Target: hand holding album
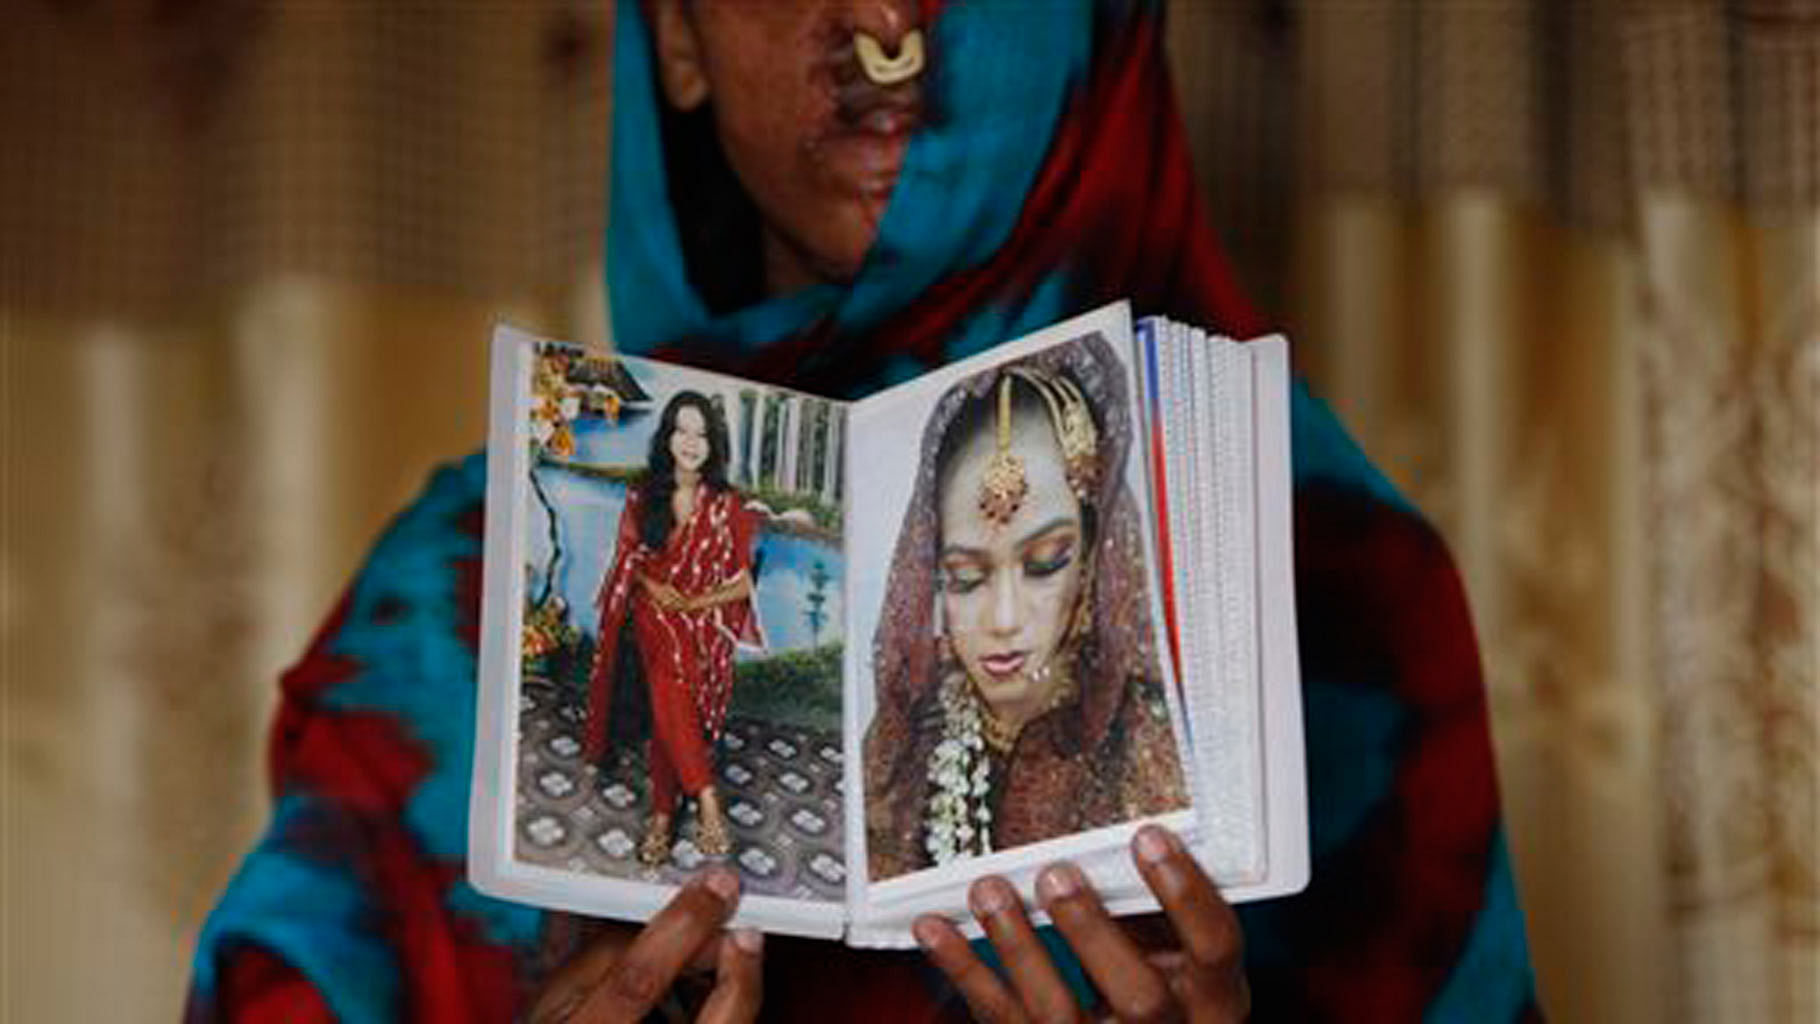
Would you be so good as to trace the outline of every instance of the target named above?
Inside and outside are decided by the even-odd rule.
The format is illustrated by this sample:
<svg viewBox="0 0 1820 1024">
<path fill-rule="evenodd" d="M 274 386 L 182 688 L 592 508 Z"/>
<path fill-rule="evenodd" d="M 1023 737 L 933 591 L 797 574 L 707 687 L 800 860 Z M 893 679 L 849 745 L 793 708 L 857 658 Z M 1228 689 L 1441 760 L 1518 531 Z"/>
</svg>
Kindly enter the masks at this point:
<svg viewBox="0 0 1820 1024">
<path fill-rule="evenodd" d="M 1109 916 L 1089 880 L 1068 862 L 1047 867 L 1036 882 L 1039 902 L 1099 992 L 1105 1009 L 1119 1019 L 1245 1020 L 1251 1003 L 1242 966 L 1242 941 L 1236 917 L 1181 842 L 1161 829 L 1147 825 L 1133 840 L 1133 855 L 1169 920 L 1143 919 L 1148 928 L 1123 928 Z M 598 921 L 578 951 L 540 985 L 527 1020 L 642 1020 L 666 991 L 671 995 L 666 1015 L 709 1022 L 752 1019 L 759 1011 L 763 935 L 751 929 L 724 930 L 739 898 L 737 875 L 718 866 L 689 881 L 645 927 Z M 1003 977 L 986 966 L 954 925 L 939 915 L 924 915 L 914 926 L 915 937 L 980 1020 L 1072 1019 L 1078 1016 L 1077 998 L 1054 964 L 1014 891 L 1000 877 L 986 876 L 971 885 L 969 905 L 1006 969 Z"/>
<path fill-rule="evenodd" d="M 744 893 L 734 923 L 871 945 L 907 945 L 919 914 L 966 919 L 968 883 L 995 873 L 1030 900 L 1039 868 L 1062 858 L 1081 864 L 1111 914 L 1158 909 L 1126 846 L 1146 822 L 1170 827 L 1233 900 L 1294 892 L 1307 880 L 1307 844 L 1288 541 L 1287 361 L 1280 339 L 1239 345 L 1154 318 L 1136 326 L 1122 304 L 1068 321 L 858 402 L 843 403 L 657 362 L 597 355 L 501 329 L 496 337 L 479 725 L 470 838 L 473 883 L 485 893 L 598 915 L 642 919 L 660 910 L 678 885 L 713 863 L 738 871 Z"/>
</svg>

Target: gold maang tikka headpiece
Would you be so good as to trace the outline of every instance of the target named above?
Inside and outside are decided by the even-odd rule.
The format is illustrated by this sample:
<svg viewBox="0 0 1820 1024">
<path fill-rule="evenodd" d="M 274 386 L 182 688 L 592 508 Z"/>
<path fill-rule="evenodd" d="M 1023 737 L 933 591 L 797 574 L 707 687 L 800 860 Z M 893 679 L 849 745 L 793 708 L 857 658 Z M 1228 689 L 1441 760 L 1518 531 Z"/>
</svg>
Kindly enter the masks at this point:
<svg viewBox="0 0 1820 1024">
<path fill-rule="evenodd" d="M 997 447 L 981 478 L 978 507 L 988 521 L 1001 525 L 1007 523 L 1016 513 L 1028 492 L 1028 484 L 1023 460 L 1010 451 L 1011 433 L 1011 376 L 1001 376 L 998 387 L 997 430 Z"/>
<path fill-rule="evenodd" d="M 924 38 L 920 28 L 904 34 L 896 56 L 887 56 L 880 39 L 862 30 L 854 32 L 854 50 L 862 70 L 868 80 L 879 86 L 890 86 L 912 79 L 922 72 L 925 62 Z"/>
<path fill-rule="evenodd" d="M 997 449 L 981 478 L 979 509 L 990 521 L 1002 525 L 1014 516 L 1029 490 L 1023 461 L 1011 452 L 1012 378 L 1028 383 L 1043 400 L 1062 455 L 1065 476 L 1078 501 L 1092 502 L 1101 475 L 1097 430 L 1083 392 L 1067 377 L 1026 366 L 1008 368 L 1000 379 L 998 388 Z"/>
</svg>

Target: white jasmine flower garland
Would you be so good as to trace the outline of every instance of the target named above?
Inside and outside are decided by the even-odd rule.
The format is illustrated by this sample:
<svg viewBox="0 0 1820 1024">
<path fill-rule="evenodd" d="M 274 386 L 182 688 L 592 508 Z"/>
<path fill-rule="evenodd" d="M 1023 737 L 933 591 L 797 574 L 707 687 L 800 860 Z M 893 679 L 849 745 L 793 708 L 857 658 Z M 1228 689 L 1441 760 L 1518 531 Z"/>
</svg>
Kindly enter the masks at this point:
<svg viewBox="0 0 1820 1024">
<path fill-rule="evenodd" d="M 943 737 L 930 756 L 927 779 L 934 785 L 927 811 L 926 849 L 937 866 L 966 857 L 983 855 L 992 852 L 991 831 L 992 816 L 988 801 L 991 765 L 982 734 L 982 710 L 964 675 L 956 673 L 944 683 L 940 697 L 944 716 Z"/>
</svg>

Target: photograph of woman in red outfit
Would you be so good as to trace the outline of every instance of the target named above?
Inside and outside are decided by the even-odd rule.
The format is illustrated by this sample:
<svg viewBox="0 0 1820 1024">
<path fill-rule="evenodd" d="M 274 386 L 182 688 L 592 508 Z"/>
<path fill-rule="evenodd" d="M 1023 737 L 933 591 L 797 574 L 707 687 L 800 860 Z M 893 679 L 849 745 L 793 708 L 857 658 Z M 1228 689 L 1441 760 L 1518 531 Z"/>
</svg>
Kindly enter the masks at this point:
<svg viewBox="0 0 1820 1024">
<path fill-rule="evenodd" d="M 630 490 L 619 521 L 615 559 L 599 591 L 600 632 L 590 677 L 585 755 L 592 764 L 606 752 L 614 658 L 633 654 L 641 660 L 651 714 L 651 738 L 646 749 L 651 807 L 639 848 L 639 859 L 654 866 L 670 859 L 678 789 L 698 803 L 694 846 L 706 857 L 726 856 L 731 850 L 727 822 L 712 776 L 711 749 L 720 736 L 732 687 L 734 650 L 737 639 L 755 639 L 752 566 L 756 522 L 726 478 L 730 440 L 720 413 L 703 393 L 685 389 L 668 400 L 652 438 L 645 478 Z M 637 652 L 619 651 L 620 628 L 629 620 Z"/>
<path fill-rule="evenodd" d="M 529 448 L 520 549 L 525 574 L 518 674 L 514 858 L 536 867 L 642 884 L 678 884 L 711 861 L 727 861 L 752 894 L 831 902 L 841 900 L 846 879 L 840 719 L 844 561 L 841 537 L 845 409 L 826 399 L 695 370 L 540 341 L 518 406 Z"/>
</svg>

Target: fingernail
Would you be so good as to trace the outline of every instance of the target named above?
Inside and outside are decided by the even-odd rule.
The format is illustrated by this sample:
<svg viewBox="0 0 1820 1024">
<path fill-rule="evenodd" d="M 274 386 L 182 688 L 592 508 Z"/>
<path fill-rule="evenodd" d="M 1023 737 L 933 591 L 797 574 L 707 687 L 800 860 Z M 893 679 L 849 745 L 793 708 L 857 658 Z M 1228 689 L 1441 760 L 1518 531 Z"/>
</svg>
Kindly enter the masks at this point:
<svg viewBox="0 0 1820 1024">
<path fill-rule="evenodd" d="M 989 877 L 980 880 L 973 885 L 970 892 L 970 904 L 975 916 L 992 916 L 1009 911 L 1016 897 L 1006 882 L 996 877 Z"/>
<path fill-rule="evenodd" d="M 764 940 L 763 933 L 755 929 L 743 928 L 732 931 L 732 940 L 738 948 L 746 954 L 756 956 L 762 952 Z"/>
<path fill-rule="evenodd" d="M 1070 863 L 1063 862 L 1049 866 L 1038 876 L 1037 887 L 1040 895 L 1045 903 L 1069 898 L 1081 890 L 1084 880 L 1078 868 Z"/>
<path fill-rule="evenodd" d="M 702 884 L 724 902 L 731 904 L 737 900 L 739 893 L 739 883 L 737 878 L 732 872 L 722 869 L 713 869 L 704 876 Z"/>
<path fill-rule="evenodd" d="M 925 949 L 933 948 L 940 940 L 942 936 L 942 929 L 939 923 L 933 918 L 925 916 L 917 919 L 912 925 L 912 933 L 917 942 Z"/>
<path fill-rule="evenodd" d="M 1168 833 L 1159 826 L 1147 825 L 1137 832 L 1134 843 L 1137 855 L 1146 862 L 1155 865 L 1161 865 L 1174 851 L 1174 845 Z"/>
</svg>

